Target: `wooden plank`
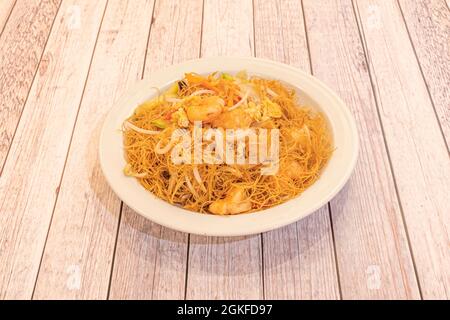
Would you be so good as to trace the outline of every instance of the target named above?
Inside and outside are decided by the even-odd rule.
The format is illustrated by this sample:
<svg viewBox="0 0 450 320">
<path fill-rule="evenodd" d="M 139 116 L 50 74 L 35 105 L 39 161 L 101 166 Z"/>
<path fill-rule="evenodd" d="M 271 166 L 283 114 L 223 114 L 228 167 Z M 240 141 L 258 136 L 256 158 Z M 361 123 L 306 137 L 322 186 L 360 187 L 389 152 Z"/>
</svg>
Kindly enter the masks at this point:
<svg viewBox="0 0 450 320">
<path fill-rule="evenodd" d="M 329 0 L 313 1 L 306 0 L 304 4 L 306 22 L 314 74 L 333 88 L 347 104 L 356 118 L 360 139 L 359 161 L 351 178 L 343 191 L 331 201 L 331 207 L 339 274 L 343 299 L 397 299 L 420 298 L 399 204 L 395 191 L 395 187 L 383 139 L 383 135 L 372 90 L 366 62 L 351 1 L 344 0 L 337 3 Z"/>
<path fill-rule="evenodd" d="M 407 1 L 401 0 L 400 3 L 404 18 L 427 85 L 437 113 L 447 144 L 447 148 L 450 143 L 450 77 L 450 12 L 445 1 L 441 0 L 423 1 Z"/>
<path fill-rule="evenodd" d="M 326 206 L 307 218 L 278 230 L 263 234 L 264 282 L 265 298 L 270 299 L 339 299 L 339 287 L 336 270 L 332 235 L 328 207 Z M 266 1 L 258 0 L 254 2 L 255 26 L 255 46 L 256 56 L 286 63 L 298 67 L 306 72 L 310 71 L 309 55 L 305 32 L 301 2 L 297 1 Z"/>
<path fill-rule="evenodd" d="M 124 205 L 117 243 L 117 248 L 111 285 L 110 298 L 115 299 L 184 299 L 188 235 L 162 227 L 140 216 Z M 156 3 L 152 27 L 149 40 L 144 76 L 150 76 L 153 71 L 183 60 L 197 58 L 199 54 L 202 18 L 202 0 L 191 1 L 161 0 Z"/>
<path fill-rule="evenodd" d="M 204 3 L 201 56 L 203 57 L 223 55 L 232 56 L 249 56 L 254 55 L 253 9 L 252 6 L 252 1 L 246 0 L 242 1 L 234 0 L 217 1 L 211 0 L 205 0 Z"/>
<path fill-rule="evenodd" d="M 450 295 L 450 259 L 449 250 L 450 216 L 448 210 L 450 183 L 450 166 L 447 149 L 437 121 L 429 95 L 411 44 L 398 5 L 395 1 L 369 1 L 363 0 L 355 2 L 358 19 L 365 43 L 372 80 L 394 173 L 414 258 L 422 294 L 424 299 L 448 299 Z"/>
<path fill-rule="evenodd" d="M 74 5 L 74 1 L 64 1 L 59 12 L 26 104 L 0 181 L 0 219 L 0 283 L 0 298 L 30 298 L 32 294 L 59 185 L 74 124 L 88 71 L 97 34 L 104 9 L 105 1 L 95 2 L 82 2 L 78 4 L 83 20 L 79 28 L 74 29 L 67 23 L 69 18 L 66 11 L 69 6 Z"/>
<path fill-rule="evenodd" d="M 0 35 L 1 35 L 3 30 L 16 2 L 16 0 L 2 0 L 0 3 Z"/>
<path fill-rule="evenodd" d="M 84 94 L 69 153 L 60 189 L 37 283 L 34 298 L 39 299 L 58 298 L 75 299 L 106 299 L 108 292 L 120 210 L 120 202 L 106 183 L 99 166 L 97 154 L 99 133 L 104 119 L 112 104 L 128 87 L 141 78 L 153 8 L 153 0 L 110 1 L 106 9 Z"/>
<path fill-rule="evenodd" d="M 230 238 L 207 237 L 191 235 L 190 242 L 187 286 L 186 291 L 186 298 L 191 299 L 256 299 L 263 298 L 261 236 Z M 253 24 L 253 14 L 252 1 L 248 0 L 242 1 L 237 0 L 225 1 L 210 1 L 206 0 L 204 4 L 201 55 L 206 56 L 231 55 L 245 55 L 250 56 L 254 54 Z"/>
<path fill-rule="evenodd" d="M 324 207 L 298 222 L 283 228 L 263 234 L 264 278 L 265 299 L 340 299 L 338 277 L 335 262 L 333 242 L 329 217 L 328 205 Z"/>
<path fill-rule="evenodd" d="M 228 238 L 229 237 L 206 237 L 191 235 L 190 240 L 190 252 L 188 270 L 187 299 L 206 299 L 210 300 L 219 299 L 263 299 L 262 276 L 262 266 L 261 262 L 262 256 L 261 243 L 261 239 L 260 235 Z"/>
<path fill-rule="evenodd" d="M 40 60 L 54 20 L 60 4 L 60 0 L 47 0 L 43 1 L 35 0 L 26 1 L 18 0 L 0 37 L 0 122 L 2 126 L 0 133 L 0 168 L 3 168 L 19 120 Z M 8 17 L 12 2 L 2 0 L 0 8 L 0 32 L 3 28 L 1 20 Z"/>
</svg>

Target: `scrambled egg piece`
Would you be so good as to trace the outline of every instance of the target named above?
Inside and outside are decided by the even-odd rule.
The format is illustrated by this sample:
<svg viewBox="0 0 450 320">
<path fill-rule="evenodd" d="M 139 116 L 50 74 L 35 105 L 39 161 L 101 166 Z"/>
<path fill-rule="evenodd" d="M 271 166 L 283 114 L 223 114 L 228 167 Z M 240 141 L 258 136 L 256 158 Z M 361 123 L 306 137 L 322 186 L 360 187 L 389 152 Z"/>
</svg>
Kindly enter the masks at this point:
<svg viewBox="0 0 450 320">
<path fill-rule="evenodd" d="M 263 107 L 263 116 L 265 116 L 268 118 L 281 118 L 282 116 L 282 112 L 281 108 L 278 104 L 273 102 L 266 98 L 262 103 Z"/>
<path fill-rule="evenodd" d="M 259 122 L 268 120 L 272 118 L 282 118 L 282 112 L 281 108 L 278 104 L 273 102 L 266 98 L 262 103 L 257 105 L 253 102 L 249 102 L 245 111 L 247 113 L 255 120 Z"/>
<path fill-rule="evenodd" d="M 262 115 L 263 117 L 261 105 L 257 105 L 253 102 L 249 102 L 246 108 L 245 107 L 245 112 L 249 114 L 253 119 L 259 122 L 262 121 Z"/>
<path fill-rule="evenodd" d="M 214 119 L 212 123 L 213 127 L 219 127 L 227 129 L 248 128 L 253 121 L 252 117 L 246 112 L 245 112 L 243 108 L 238 108 L 222 113 L 215 119 Z"/>
<path fill-rule="evenodd" d="M 252 206 L 251 201 L 247 197 L 244 190 L 240 187 L 232 187 L 231 189 L 224 199 L 216 200 L 210 204 L 209 209 L 212 213 L 220 215 L 231 215 L 240 213 L 245 212 L 251 210 Z"/>
<path fill-rule="evenodd" d="M 178 110 L 173 113 L 171 119 L 180 127 L 181 127 L 185 128 L 189 126 L 189 121 L 186 113 L 184 109 L 183 108 L 179 108 Z"/>
</svg>

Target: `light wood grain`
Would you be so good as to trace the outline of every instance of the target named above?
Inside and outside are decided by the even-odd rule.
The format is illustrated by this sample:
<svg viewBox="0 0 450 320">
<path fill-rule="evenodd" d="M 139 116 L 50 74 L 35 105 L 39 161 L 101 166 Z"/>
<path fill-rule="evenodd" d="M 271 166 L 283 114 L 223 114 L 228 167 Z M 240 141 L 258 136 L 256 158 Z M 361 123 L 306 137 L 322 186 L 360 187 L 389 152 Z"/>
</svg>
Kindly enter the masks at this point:
<svg viewBox="0 0 450 320">
<path fill-rule="evenodd" d="M 204 6 L 202 36 L 201 56 L 203 57 L 224 55 L 229 56 L 249 56 L 254 55 L 253 9 L 252 5 L 252 1 L 246 0 L 242 1 L 234 0 L 219 1 L 215 0 L 204 0 Z"/>
<path fill-rule="evenodd" d="M 47 233 L 70 140 L 93 50 L 104 7 L 104 2 L 80 2 L 79 6 L 84 19 L 79 29 L 70 29 L 66 9 L 75 2 L 64 1 L 51 34 L 21 118 L 0 182 L 0 242 L 0 298 L 30 298 L 32 293 Z"/>
<path fill-rule="evenodd" d="M 448 210 L 450 183 L 450 164 L 447 149 L 436 118 L 431 101 L 404 24 L 398 5 L 395 1 L 369 1 L 363 0 L 354 2 L 358 13 L 358 20 L 364 37 L 366 53 L 368 52 L 369 64 L 372 80 L 394 173 L 419 279 L 422 294 L 424 299 L 448 299 L 450 295 L 450 267 L 449 240 L 450 218 Z"/>
<path fill-rule="evenodd" d="M 1 35 L 3 30 L 16 2 L 16 0 L 3 0 L 1 1 L 0 2 L 0 35 Z"/>
<path fill-rule="evenodd" d="M 190 242 L 187 286 L 186 291 L 186 299 L 258 299 L 263 298 L 261 236 L 255 236 L 236 238 L 206 237 L 191 235 Z M 252 1 L 210 1 L 206 0 L 204 4 L 201 55 L 206 56 L 231 55 L 245 55 L 250 56 L 254 54 L 253 24 L 253 14 Z"/>
<path fill-rule="evenodd" d="M 5 28 L 1 34 L 0 41 L 0 121 L 2 128 L 0 132 L 0 167 L 2 169 L 14 136 L 17 125 L 19 120 L 41 57 L 60 3 L 58 0 L 37 1 L 33 0 L 27 1 L 18 0 Z M 0 18 L 6 21 L 8 9 L 12 1 L 2 1 L 0 8 Z M 0 30 L 4 28 L 0 20 Z"/>
<path fill-rule="evenodd" d="M 345 188 L 331 202 L 331 208 L 339 273 L 343 299 L 395 299 L 420 298 L 399 204 L 384 142 L 364 53 L 351 1 L 344 0 L 337 3 L 329 0 L 311 1 L 304 2 L 305 15 L 314 75 L 324 81 L 333 88 L 346 103 L 355 116 L 360 138 L 360 150 L 358 163 L 352 176 Z"/>
<path fill-rule="evenodd" d="M 129 1 L 110 1 L 107 6 L 97 43 L 70 149 L 49 234 L 37 283 L 34 298 L 38 299 L 57 298 L 70 298 L 103 299 L 107 297 L 117 232 L 120 202 L 106 183 L 100 169 L 97 154 L 99 133 L 106 114 L 116 99 L 141 77 L 153 7 L 153 0 Z M 80 281 L 74 285 L 76 276 Z"/>
<path fill-rule="evenodd" d="M 326 205 L 306 219 L 277 230 L 263 234 L 264 290 L 266 299 L 339 299 L 339 287 L 335 263 L 334 250 L 328 209 Z M 255 28 L 255 46 L 256 56 L 286 63 L 298 67 L 306 72 L 310 71 L 309 57 L 302 9 L 300 1 L 264 1 L 258 0 L 254 2 Z"/>
<path fill-rule="evenodd" d="M 280 229 L 265 233 L 263 235 L 264 287 L 266 299 L 340 299 L 338 276 L 336 269 L 328 206 L 324 206 L 309 216 L 296 223 Z"/>
<path fill-rule="evenodd" d="M 262 239 L 259 235 L 243 237 L 204 237 L 191 235 L 190 240 L 190 249 L 187 290 L 187 299 L 205 299 L 209 300 L 222 299 L 263 299 L 262 276 L 262 252 L 260 244 Z"/>
<path fill-rule="evenodd" d="M 187 256 L 188 235 L 162 227 L 140 216 L 124 205 L 119 233 L 110 294 L 110 299 L 184 299 Z M 153 71 L 184 60 L 198 58 L 200 45 L 203 0 L 194 1 L 160 0 L 156 4 L 146 57 L 144 77 L 150 76 Z"/>
<path fill-rule="evenodd" d="M 444 0 L 418 1 L 406 1 L 402 0 L 400 2 L 403 15 L 421 67 L 435 107 L 447 144 L 447 148 L 450 143 L 450 12 Z"/>
<path fill-rule="evenodd" d="M 86 298 L 91 299 L 243 299 L 279 298 L 298 299 L 419 299 L 450 299 L 449 213 L 450 165 L 448 150 L 450 131 L 449 95 L 450 37 L 450 13 L 447 0 L 414 1 L 398 0 L 269 0 L 197 0 L 187 1 L 165 0 L 92 1 L 74 0 L 0 0 L 0 299 Z M 358 164 L 348 184 L 329 205 L 295 224 L 260 235 L 234 238 L 201 237 L 169 230 L 137 215 L 114 195 L 101 174 L 97 160 L 98 134 L 105 115 L 119 95 L 140 78 L 173 63 L 197 57 L 204 56 L 257 56 L 287 63 L 312 72 L 336 91 L 351 109 L 356 118 L 361 142 Z"/>
</svg>

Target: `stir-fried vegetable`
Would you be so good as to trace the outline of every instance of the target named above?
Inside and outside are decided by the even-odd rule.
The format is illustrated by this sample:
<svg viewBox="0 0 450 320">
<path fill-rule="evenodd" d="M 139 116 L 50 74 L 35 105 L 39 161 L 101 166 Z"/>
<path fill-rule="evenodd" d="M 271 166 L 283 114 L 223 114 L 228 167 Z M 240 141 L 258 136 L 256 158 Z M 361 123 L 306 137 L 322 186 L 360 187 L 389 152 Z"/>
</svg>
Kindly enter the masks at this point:
<svg viewBox="0 0 450 320">
<path fill-rule="evenodd" d="M 180 107 L 178 110 L 171 114 L 171 118 L 173 122 L 177 124 L 178 126 L 184 128 L 189 126 L 189 120 L 186 113 L 184 109 Z"/>
<path fill-rule="evenodd" d="M 168 123 L 165 120 L 161 119 L 156 119 L 152 121 L 151 120 L 151 124 L 157 127 L 157 128 L 164 129 L 168 127 Z"/>
<path fill-rule="evenodd" d="M 167 110 L 156 118 L 151 120 L 150 124 L 159 129 L 165 129 L 171 126 L 185 128 L 189 127 L 189 122 L 202 121 L 206 124 L 211 122 L 214 127 L 237 128 L 248 128 L 252 122 L 265 124 L 269 119 L 277 119 L 282 117 L 282 109 L 276 101 L 284 98 L 283 94 L 276 93 L 277 87 L 270 88 L 263 84 L 257 79 L 249 79 L 245 71 L 241 71 L 234 76 L 228 73 L 215 73 L 205 76 L 194 73 L 186 73 L 185 78 L 173 84 L 164 94 L 143 103 L 136 109 L 135 113 L 144 113 L 162 102 L 167 103 Z M 243 109 L 237 113 L 233 111 L 237 109 Z M 140 128 L 134 128 L 137 132 Z"/>
<path fill-rule="evenodd" d="M 123 123 L 124 145 L 127 163 L 123 174 L 136 178 L 146 188 L 162 199 L 187 209 L 207 213 L 226 215 L 262 210 L 284 202 L 296 196 L 317 180 L 321 170 L 327 162 L 333 150 L 331 135 L 321 114 L 299 105 L 296 99 L 294 90 L 278 81 L 256 77 L 249 77 L 244 70 L 235 74 L 217 72 L 206 75 L 186 73 L 183 79 L 176 82 L 163 92 L 156 88 L 158 95 L 153 99 L 140 104 L 129 118 Z M 185 161 L 175 164 L 172 160 L 173 154 L 183 157 L 184 150 L 189 155 L 193 151 L 195 159 L 195 125 L 199 120 L 205 132 L 216 132 L 219 138 L 203 137 L 201 143 L 202 150 L 218 151 L 229 142 L 242 140 L 246 145 L 244 149 L 237 145 L 231 145 L 238 158 L 250 152 L 251 146 L 256 146 L 260 152 L 260 139 L 245 138 L 248 132 L 259 132 L 263 129 L 277 129 L 279 133 L 279 160 L 267 163 L 265 154 L 258 153 L 258 164 L 247 163 L 242 166 L 225 162 L 224 155 L 202 152 L 202 163 Z M 261 176 L 262 169 L 275 170 L 271 176 Z M 266 147 L 272 146 L 272 134 Z M 249 129 L 255 130 L 236 130 L 230 134 L 231 129 Z"/>
<path fill-rule="evenodd" d="M 222 73 L 222 78 L 226 80 L 230 80 L 231 81 L 235 79 L 230 75 L 231 74 L 226 73 Z"/>
</svg>

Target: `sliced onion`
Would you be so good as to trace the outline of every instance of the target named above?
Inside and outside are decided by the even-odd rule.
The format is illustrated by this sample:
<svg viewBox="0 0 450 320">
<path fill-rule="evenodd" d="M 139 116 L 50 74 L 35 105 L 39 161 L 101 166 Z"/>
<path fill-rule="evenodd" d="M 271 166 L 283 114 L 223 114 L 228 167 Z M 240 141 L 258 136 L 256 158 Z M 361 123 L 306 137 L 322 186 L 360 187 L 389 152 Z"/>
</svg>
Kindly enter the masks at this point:
<svg viewBox="0 0 450 320">
<path fill-rule="evenodd" d="M 277 97 L 278 95 L 278 94 L 274 92 L 274 91 L 269 88 L 266 89 L 266 90 L 268 94 L 272 96 L 273 97 Z"/>
<path fill-rule="evenodd" d="M 203 94 L 214 94 L 215 92 L 211 90 L 203 89 L 201 90 L 196 91 L 189 96 L 195 96 Z"/>
<path fill-rule="evenodd" d="M 248 97 L 253 99 L 254 101 L 258 103 L 261 101 L 260 97 L 257 93 L 254 87 L 251 83 L 247 83 L 243 84 L 240 84 L 239 87 L 242 93 L 243 92 L 247 92 L 248 90 Z"/>
<path fill-rule="evenodd" d="M 123 123 L 125 127 L 133 130 L 140 133 L 153 135 L 154 134 L 158 134 L 161 132 L 159 131 L 149 130 L 140 128 L 136 126 L 128 121 L 127 121 Z"/>
<path fill-rule="evenodd" d="M 198 198 L 198 195 L 189 179 L 186 175 L 185 178 L 186 184 L 193 195 Z"/>
<path fill-rule="evenodd" d="M 246 101 L 249 94 L 249 91 L 245 91 L 247 92 L 243 95 L 242 99 L 235 104 L 229 108 L 228 107 L 228 111 L 229 111 L 233 110 L 237 108 L 241 105 Z"/>
<path fill-rule="evenodd" d="M 134 177 L 138 178 L 142 178 L 147 176 L 147 174 L 145 173 L 137 173 L 133 175 Z"/>
<path fill-rule="evenodd" d="M 167 99 L 166 97 L 166 101 L 172 103 L 176 103 L 183 102 L 183 99 L 176 98 L 172 97 L 168 97 Z"/>
<path fill-rule="evenodd" d="M 124 169 L 124 174 L 127 176 L 129 176 L 138 178 L 142 178 L 146 176 L 148 175 L 144 172 L 145 173 L 139 173 L 135 172 L 132 170 L 132 166 L 128 163 L 127 163 Z"/>
<path fill-rule="evenodd" d="M 207 192 L 207 190 L 204 185 L 202 179 L 200 175 L 197 167 L 194 167 L 193 170 L 194 177 L 200 186 L 203 191 L 206 192 Z"/>
<path fill-rule="evenodd" d="M 173 146 L 175 142 L 174 141 L 176 140 L 171 140 L 165 147 L 161 148 L 160 145 L 160 144 L 162 140 L 160 140 L 156 145 L 154 151 L 158 154 L 164 154 L 168 152 Z"/>
</svg>

